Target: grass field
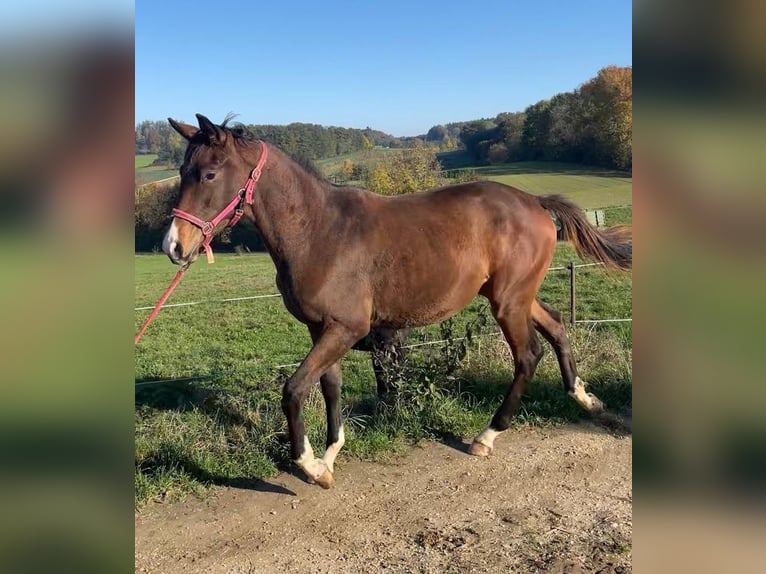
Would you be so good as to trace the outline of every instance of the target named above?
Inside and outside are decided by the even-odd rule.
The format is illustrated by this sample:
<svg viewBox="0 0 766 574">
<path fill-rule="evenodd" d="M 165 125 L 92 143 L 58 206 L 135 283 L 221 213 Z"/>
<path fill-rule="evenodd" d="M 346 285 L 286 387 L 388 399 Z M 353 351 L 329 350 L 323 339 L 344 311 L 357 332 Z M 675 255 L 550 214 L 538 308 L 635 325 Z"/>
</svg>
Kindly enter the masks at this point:
<svg viewBox="0 0 766 574">
<path fill-rule="evenodd" d="M 380 157 L 384 155 L 401 151 L 401 149 L 376 147 L 369 151 L 363 151 L 340 155 L 331 158 L 319 159 L 314 162 L 317 166 L 324 174 L 329 175 L 340 171 L 345 160 L 349 159 L 355 164 L 367 162 L 376 157 Z"/>
<path fill-rule="evenodd" d="M 548 194 L 559 193 L 571 199 L 583 209 L 630 205 L 632 201 L 632 177 L 630 173 L 583 165 L 552 162 L 517 162 L 487 166 L 473 166 L 471 160 L 463 150 L 438 154 L 439 159 L 444 169 L 450 171 L 469 169 L 475 171 L 481 179 L 487 179 L 500 182 L 523 190 L 533 194 Z M 364 162 L 368 162 L 377 155 L 402 151 L 394 149 L 376 149 L 371 152 L 360 152 L 317 161 L 317 165 L 326 175 L 339 172 L 345 159 L 350 159 L 355 165 Z"/>
<path fill-rule="evenodd" d="M 550 162 L 516 162 L 504 164 L 471 168 L 482 178 L 500 182 L 534 194 L 545 194 L 558 193 L 570 198 L 582 208 L 595 208 L 628 205 L 632 203 L 632 178 L 630 174 L 596 167 Z"/>
<path fill-rule="evenodd" d="M 139 169 L 136 169 L 135 174 L 135 181 L 136 185 L 142 185 L 156 181 L 158 181 L 178 176 L 178 168 L 169 169 L 163 166 L 152 166 Z"/>
<path fill-rule="evenodd" d="M 135 155 L 135 185 L 144 185 L 156 181 L 178 176 L 178 168 L 169 168 L 163 165 L 152 165 L 157 158 L 157 154 Z"/>
<path fill-rule="evenodd" d="M 135 168 L 136 170 L 150 166 L 157 158 L 157 154 L 144 154 L 140 155 L 135 155 Z"/>
<path fill-rule="evenodd" d="M 210 484 L 233 484 L 269 476 L 289 465 L 284 418 L 280 409 L 281 384 L 292 369 L 276 367 L 301 360 L 311 344 L 306 329 L 288 314 L 279 298 L 164 309 L 136 349 L 136 503 L 140 506 L 151 498 L 182 496 L 191 492 L 203 495 Z M 343 361 L 343 407 L 346 418 L 347 443 L 338 463 L 349 457 L 371 460 L 385 459 L 423 437 L 470 437 L 485 426 L 500 402 L 511 374 L 509 354 L 500 336 L 475 337 L 462 364 L 452 377 L 445 376 L 444 362 L 457 344 L 425 346 L 411 352 L 396 408 L 375 402 L 375 384 L 368 354 L 352 351 Z M 596 394 L 616 411 L 630 406 L 632 338 L 629 322 L 572 329 L 571 336 L 582 374 Z M 169 303 L 275 293 L 273 266 L 268 255 L 218 255 L 215 265 L 194 265 Z M 558 366 L 548 346 L 545 356 L 523 402 L 515 424 L 555 424 L 579 419 L 583 414 L 562 391 Z M 578 270 L 578 318 L 619 318 L 631 316 L 631 274 L 610 276 L 592 267 Z M 152 306 L 172 277 L 175 270 L 163 255 L 136 256 L 136 306 Z M 450 331 L 438 326 L 417 330 L 410 343 L 458 336 L 481 315 L 488 317 L 485 300 L 479 297 L 457 317 Z M 324 444 L 324 412 L 320 393 L 313 391 L 304 410 L 310 437 L 317 450 Z M 552 271 L 545 282 L 540 297 L 565 313 L 569 286 L 566 272 Z M 575 256 L 567 245 L 559 246 L 554 265 L 565 264 Z M 151 380 L 198 376 L 202 379 L 156 384 Z M 134 313 L 137 330 L 149 310 Z M 496 329 L 491 318 L 480 332 L 491 333 Z"/>
</svg>

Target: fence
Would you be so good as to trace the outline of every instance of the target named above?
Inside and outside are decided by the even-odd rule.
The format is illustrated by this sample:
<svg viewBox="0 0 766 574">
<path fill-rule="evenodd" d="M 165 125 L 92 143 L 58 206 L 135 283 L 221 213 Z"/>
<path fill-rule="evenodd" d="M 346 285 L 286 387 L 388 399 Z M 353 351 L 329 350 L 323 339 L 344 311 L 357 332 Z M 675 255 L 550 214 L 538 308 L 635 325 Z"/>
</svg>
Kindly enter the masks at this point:
<svg viewBox="0 0 766 574">
<path fill-rule="evenodd" d="M 150 186 L 158 184 L 165 184 L 169 185 L 168 181 L 169 182 L 176 180 L 180 180 L 180 175 L 175 175 L 170 177 L 138 184 L 135 187 L 139 189 Z"/>
<path fill-rule="evenodd" d="M 568 265 L 548 268 L 548 273 L 555 271 L 567 270 L 569 272 L 570 294 L 570 302 L 569 306 L 570 316 L 570 324 L 574 325 L 578 323 L 591 323 L 630 322 L 633 318 L 617 318 L 576 320 L 576 270 L 580 268 L 599 266 L 604 265 L 601 263 L 588 263 L 576 265 L 572 261 Z M 163 309 L 201 305 L 234 302 L 273 298 L 278 298 L 283 295 L 277 293 L 211 300 L 194 301 L 163 305 Z M 133 308 L 136 311 L 150 310 L 154 308 L 154 305 Z"/>
<path fill-rule="evenodd" d="M 593 319 L 577 320 L 576 315 L 577 300 L 576 293 L 576 269 L 580 268 L 598 266 L 602 266 L 602 263 L 589 263 L 576 265 L 571 261 L 568 265 L 560 267 L 553 267 L 548 269 L 548 272 L 562 270 L 567 270 L 569 273 L 569 294 L 570 303 L 569 307 L 570 315 L 570 325 L 573 326 L 578 323 L 588 323 L 593 324 L 619 322 L 631 322 L 632 318 Z"/>
<path fill-rule="evenodd" d="M 569 275 L 570 315 L 570 325 L 583 324 L 596 324 L 632 322 L 632 318 L 584 319 L 580 320 L 576 318 L 577 305 L 576 288 L 576 277 L 577 269 L 604 265 L 600 263 L 592 263 L 576 264 L 571 262 L 565 266 L 550 267 L 547 273 L 567 270 Z M 282 297 L 281 293 L 273 293 L 249 296 L 210 300 L 191 301 L 165 305 L 162 309 L 195 306 L 200 305 L 229 303 Z M 223 371 L 204 375 L 167 379 L 140 381 L 135 383 L 136 388 L 152 384 L 190 382 L 210 379 L 235 373 L 235 371 Z M 458 338 L 423 341 L 403 346 L 404 349 L 409 349 L 461 341 L 467 337 L 456 337 Z M 272 366 L 271 369 L 275 370 L 300 366 L 300 362 Z M 487 333 L 473 335 L 474 338 L 501 335 L 501 331 L 497 330 Z M 154 305 L 133 308 L 135 312 L 153 309 Z"/>
</svg>

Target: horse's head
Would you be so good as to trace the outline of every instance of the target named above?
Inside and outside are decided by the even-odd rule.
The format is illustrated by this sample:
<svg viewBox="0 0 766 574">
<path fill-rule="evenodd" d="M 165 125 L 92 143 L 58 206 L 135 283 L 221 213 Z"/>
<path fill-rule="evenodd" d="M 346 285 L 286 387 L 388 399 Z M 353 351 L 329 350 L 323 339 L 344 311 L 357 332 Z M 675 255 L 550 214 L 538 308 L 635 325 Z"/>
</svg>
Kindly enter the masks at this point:
<svg viewBox="0 0 766 574">
<path fill-rule="evenodd" d="M 187 266 L 198 258 L 201 247 L 207 249 L 210 239 L 225 229 L 235 216 L 235 210 L 243 208 L 243 202 L 233 202 L 247 180 L 250 168 L 240 154 L 231 130 L 224 125 L 218 126 L 202 115 L 196 114 L 199 124 L 199 128 L 169 119 L 171 126 L 188 141 L 183 164 L 180 169 L 181 182 L 179 203 L 173 211 L 174 218 L 163 240 L 163 250 L 176 265 Z"/>
</svg>

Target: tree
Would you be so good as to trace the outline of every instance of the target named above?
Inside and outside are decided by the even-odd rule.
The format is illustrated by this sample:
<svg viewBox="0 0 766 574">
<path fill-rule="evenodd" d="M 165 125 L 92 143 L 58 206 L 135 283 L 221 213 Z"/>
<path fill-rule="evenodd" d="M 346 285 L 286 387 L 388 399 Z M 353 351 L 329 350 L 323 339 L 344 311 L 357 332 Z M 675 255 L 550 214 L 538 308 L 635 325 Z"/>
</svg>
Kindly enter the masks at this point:
<svg viewBox="0 0 766 574">
<path fill-rule="evenodd" d="M 596 77 L 582 86 L 580 92 L 585 108 L 591 111 L 590 120 L 595 131 L 594 137 L 596 162 L 628 170 L 632 164 L 632 68 L 626 67 L 609 66 L 599 71 Z"/>
<path fill-rule="evenodd" d="M 462 123 L 459 137 L 465 147 L 467 152 L 473 156 L 476 161 L 483 162 L 487 160 L 488 150 L 491 144 L 496 140 L 497 132 L 497 125 L 494 121 L 485 119 Z"/>
<path fill-rule="evenodd" d="M 577 91 L 559 94 L 550 99 L 550 119 L 547 146 L 547 155 L 550 159 L 558 161 L 577 162 L 583 161 L 585 148 L 587 144 L 586 127 L 583 123 L 583 112 L 580 94 L 578 89 Z"/>
<path fill-rule="evenodd" d="M 455 139 L 454 139 L 448 134 L 447 134 L 441 147 L 445 151 L 451 151 L 457 149 L 458 145 Z"/>
<path fill-rule="evenodd" d="M 174 132 L 169 134 L 163 147 L 159 150 L 158 159 L 165 162 L 171 167 L 178 167 L 182 165 L 187 143 L 178 133 Z"/>
<path fill-rule="evenodd" d="M 429 129 L 427 133 L 425 138 L 426 142 L 435 143 L 441 143 L 445 141 L 449 136 L 446 128 L 442 125 L 436 125 Z"/>
<path fill-rule="evenodd" d="M 487 157 L 488 161 L 492 164 L 505 163 L 508 159 L 508 150 L 505 144 L 501 142 L 497 143 L 494 143 L 489 146 Z"/>
<path fill-rule="evenodd" d="M 384 195 L 391 195 L 392 186 L 392 182 L 387 169 L 385 165 L 381 164 L 374 167 L 369 173 L 366 185 L 369 190 Z"/>
<path fill-rule="evenodd" d="M 341 172 L 343 176 L 346 180 L 350 179 L 353 173 L 353 169 L 354 167 L 352 161 L 349 159 L 345 159 L 342 168 Z"/>
<path fill-rule="evenodd" d="M 543 100 L 527 108 L 525 112 L 525 123 L 522 131 L 521 142 L 524 149 L 525 159 L 534 160 L 546 159 L 546 147 L 548 138 L 550 122 L 550 102 L 547 100 Z"/>
<path fill-rule="evenodd" d="M 413 149 L 385 155 L 379 159 L 371 169 L 368 177 L 365 183 L 367 188 L 377 193 L 385 195 L 401 195 L 433 188 L 444 184 L 447 180 L 443 177 L 441 166 L 437 159 L 435 147 L 427 146 L 422 146 Z"/>
<path fill-rule="evenodd" d="M 497 116 L 498 130 L 497 135 L 499 140 L 505 145 L 507 159 L 504 161 L 517 161 L 523 159 L 522 135 L 526 116 L 524 113 L 504 113 Z"/>
</svg>

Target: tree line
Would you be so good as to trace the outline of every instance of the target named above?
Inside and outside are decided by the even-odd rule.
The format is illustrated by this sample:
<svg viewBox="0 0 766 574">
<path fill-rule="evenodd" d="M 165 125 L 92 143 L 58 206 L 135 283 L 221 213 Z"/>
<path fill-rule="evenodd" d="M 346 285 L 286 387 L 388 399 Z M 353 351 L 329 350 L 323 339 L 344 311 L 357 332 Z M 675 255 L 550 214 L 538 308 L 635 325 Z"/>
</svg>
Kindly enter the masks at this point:
<svg viewBox="0 0 766 574">
<path fill-rule="evenodd" d="M 425 138 L 427 144 L 441 144 L 457 138 L 476 163 L 499 163 L 528 160 L 559 161 L 602 166 L 626 170 L 632 168 L 632 67 L 609 66 L 600 70 L 596 76 L 573 91 L 559 94 L 531 105 L 522 112 L 500 114 L 494 118 L 486 118 L 431 127 Z"/>
<path fill-rule="evenodd" d="M 632 168 L 632 67 L 609 66 L 599 71 L 596 76 L 573 91 L 559 94 L 531 105 L 522 112 L 500 113 L 496 117 L 432 126 L 425 135 L 398 138 L 372 128 L 358 129 L 300 123 L 285 125 L 252 125 L 248 126 L 258 137 L 277 146 L 293 157 L 315 160 L 353 153 L 375 147 L 398 148 L 415 148 L 421 145 L 434 146 L 446 151 L 459 148 L 464 148 L 476 163 L 500 163 L 525 160 L 560 161 L 627 169 Z M 153 153 L 158 155 L 158 162 L 176 167 L 182 162 L 186 143 L 165 121 L 142 121 L 135 129 L 136 153 Z"/>
<path fill-rule="evenodd" d="M 288 125 L 251 125 L 247 126 L 256 136 L 278 147 L 293 157 L 306 158 L 312 160 L 332 157 L 356 152 L 375 147 L 400 148 L 411 147 L 413 138 L 398 138 L 368 127 L 364 129 L 347 128 L 301 123 L 293 123 Z M 177 167 L 182 163 L 186 142 L 169 125 L 166 121 L 147 121 L 137 124 L 135 132 L 135 149 L 137 154 L 157 154 L 159 163 Z"/>
</svg>

